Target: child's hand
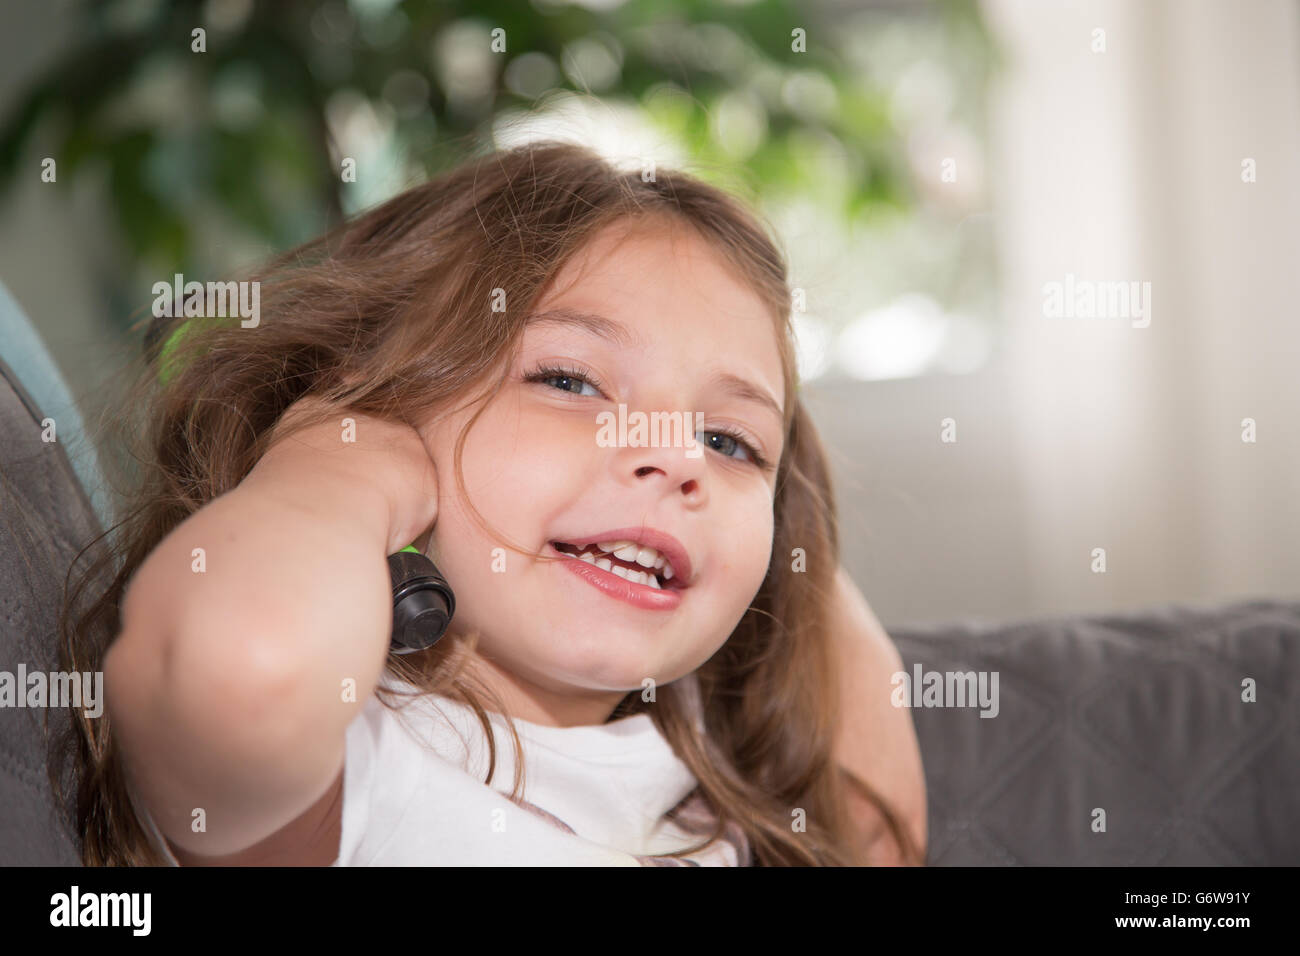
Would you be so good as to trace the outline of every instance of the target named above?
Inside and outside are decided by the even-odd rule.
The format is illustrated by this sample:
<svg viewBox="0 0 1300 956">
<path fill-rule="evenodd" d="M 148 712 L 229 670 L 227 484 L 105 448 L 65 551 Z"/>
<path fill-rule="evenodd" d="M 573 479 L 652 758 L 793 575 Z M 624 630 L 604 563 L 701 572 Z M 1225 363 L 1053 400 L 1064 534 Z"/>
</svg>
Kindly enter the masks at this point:
<svg viewBox="0 0 1300 956">
<path fill-rule="evenodd" d="M 319 399 L 310 396 L 292 404 L 273 429 L 268 449 L 245 481 L 258 482 L 269 476 L 333 474 L 359 496 L 376 491 L 388 509 L 387 554 L 392 554 L 424 537 L 437 521 L 438 489 L 436 468 L 420 435 L 414 427 L 341 409 L 323 420 L 324 406 Z"/>
</svg>

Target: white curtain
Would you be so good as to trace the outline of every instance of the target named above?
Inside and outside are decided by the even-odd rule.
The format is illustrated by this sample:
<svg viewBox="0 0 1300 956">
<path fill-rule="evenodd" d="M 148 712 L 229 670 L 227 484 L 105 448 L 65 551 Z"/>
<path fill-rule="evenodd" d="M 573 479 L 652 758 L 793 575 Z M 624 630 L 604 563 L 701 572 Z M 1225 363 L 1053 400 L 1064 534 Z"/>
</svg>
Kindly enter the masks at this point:
<svg viewBox="0 0 1300 956">
<path fill-rule="evenodd" d="M 1015 418 L 1017 484 L 1022 488 L 1031 609 L 1071 611 L 1143 606 L 1168 601 L 1213 602 L 1239 596 L 1300 595 L 1300 115 L 1300 17 L 1294 0 L 1044 3 L 1037 0 L 986 0 L 985 11 L 1009 58 L 1005 80 L 995 91 L 991 170 L 1002 260 L 1009 411 Z M 1075 280 L 1151 282 L 1150 326 L 1119 318 L 1051 318 L 1044 316 L 1044 285 Z M 1092 549 L 1105 548 L 1106 574 L 1093 573 Z M 1242 442 L 1245 418 L 1256 420 L 1257 442 Z M 1255 183 L 1243 182 L 1243 161 L 1254 160 Z"/>
</svg>

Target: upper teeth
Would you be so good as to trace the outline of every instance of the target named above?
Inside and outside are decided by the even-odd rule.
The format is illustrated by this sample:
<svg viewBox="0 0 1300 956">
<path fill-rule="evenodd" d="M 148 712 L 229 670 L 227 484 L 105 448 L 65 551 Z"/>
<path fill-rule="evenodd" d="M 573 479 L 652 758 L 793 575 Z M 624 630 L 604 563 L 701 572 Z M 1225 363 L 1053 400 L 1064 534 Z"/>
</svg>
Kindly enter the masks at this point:
<svg viewBox="0 0 1300 956">
<path fill-rule="evenodd" d="M 656 549 L 624 540 L 618 541 L 603 541 L 596 543 L 599 550 L 613 555 L 624 561 L 634 562 L 647 569 L 659 570 L 665 580 L 669 580 L 675 575 L 672 566 Z M 588 545 L 579 558 L 636 583 L 641 583 L 656 588 L 660 587 L 655 574 L 630 570 L 614 564 L 604 555 L 598 558 Z"/>
</svg>

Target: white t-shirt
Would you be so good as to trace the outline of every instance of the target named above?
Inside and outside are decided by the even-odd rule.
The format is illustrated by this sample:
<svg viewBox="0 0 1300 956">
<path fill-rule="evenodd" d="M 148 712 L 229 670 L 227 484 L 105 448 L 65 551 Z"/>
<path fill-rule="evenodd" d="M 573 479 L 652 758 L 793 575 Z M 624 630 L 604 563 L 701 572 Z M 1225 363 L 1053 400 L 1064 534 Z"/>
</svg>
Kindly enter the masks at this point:
<svg viewBox="0 0 1300 956">
<path fill-rule="evenodd" d="M 749 846 L 739 826 L 730 826 L 724 838 L 684 860 L 661 855 L 699 842 L 709 817 L 690 771 L 676 756 L 647 713 L 600 725 L 552 727 L 515 719 L 524 754 L 525 779 L 520 804 L 509 799 L 514 777 L 514 747 L 503 717 L 489 713 L 497 744 L 496 767 L 491 784 L 485 784 L 488 750 L 480 722 L 470 709 L 438 694 L 401 701 L 395 712 L 373 695 L 347 729 L 340 847 L 335 866 L 398 865 L 596 865 L 605 866 L 748 865 Z M 137 813 L 154 845 L 172 865 L 178 865 L 149 814 L 136 802 Z M 682 679 L 693 718 L 701 726 L 694 676 Z M 384 685 L 410 688 L 385 674 Z"/>
</svg>

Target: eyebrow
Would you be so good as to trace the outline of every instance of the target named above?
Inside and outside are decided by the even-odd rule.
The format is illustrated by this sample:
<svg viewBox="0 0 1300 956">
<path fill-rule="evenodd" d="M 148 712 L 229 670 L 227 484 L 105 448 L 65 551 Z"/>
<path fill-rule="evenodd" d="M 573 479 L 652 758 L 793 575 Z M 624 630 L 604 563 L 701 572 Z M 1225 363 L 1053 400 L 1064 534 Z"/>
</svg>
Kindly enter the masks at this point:
<svg viewBox="0 0 1300 956">
<path fill-rule="evenodd" d="M 643 346 L 644 341 L 625 326 L 598 314 L 570 308 L 561 307 L 531 314 L 526 321 L 528 326 L 548 324 L 572 327 L 577 327 L 599 337 L 604 338 L 620 346 L 629 348 Z"/>
<path fill-rule="evenodd" d="M 526 325 L 555 325 L 565 327 L 576 327 L 626 349 L 644 346 L 644 340 L 625 325 L 598 314 L 571 308 L 561 307 L 531 314 Z M 709 382 L 720 387 L 723 391 L 739 399 L 757 404 L 773 412 L 780 421 L 784 423 L 784 413 L 780 406 L 768 391 L 739 376 L 729 372 L 719 371 L 710 376 Z"/>
</svg>

